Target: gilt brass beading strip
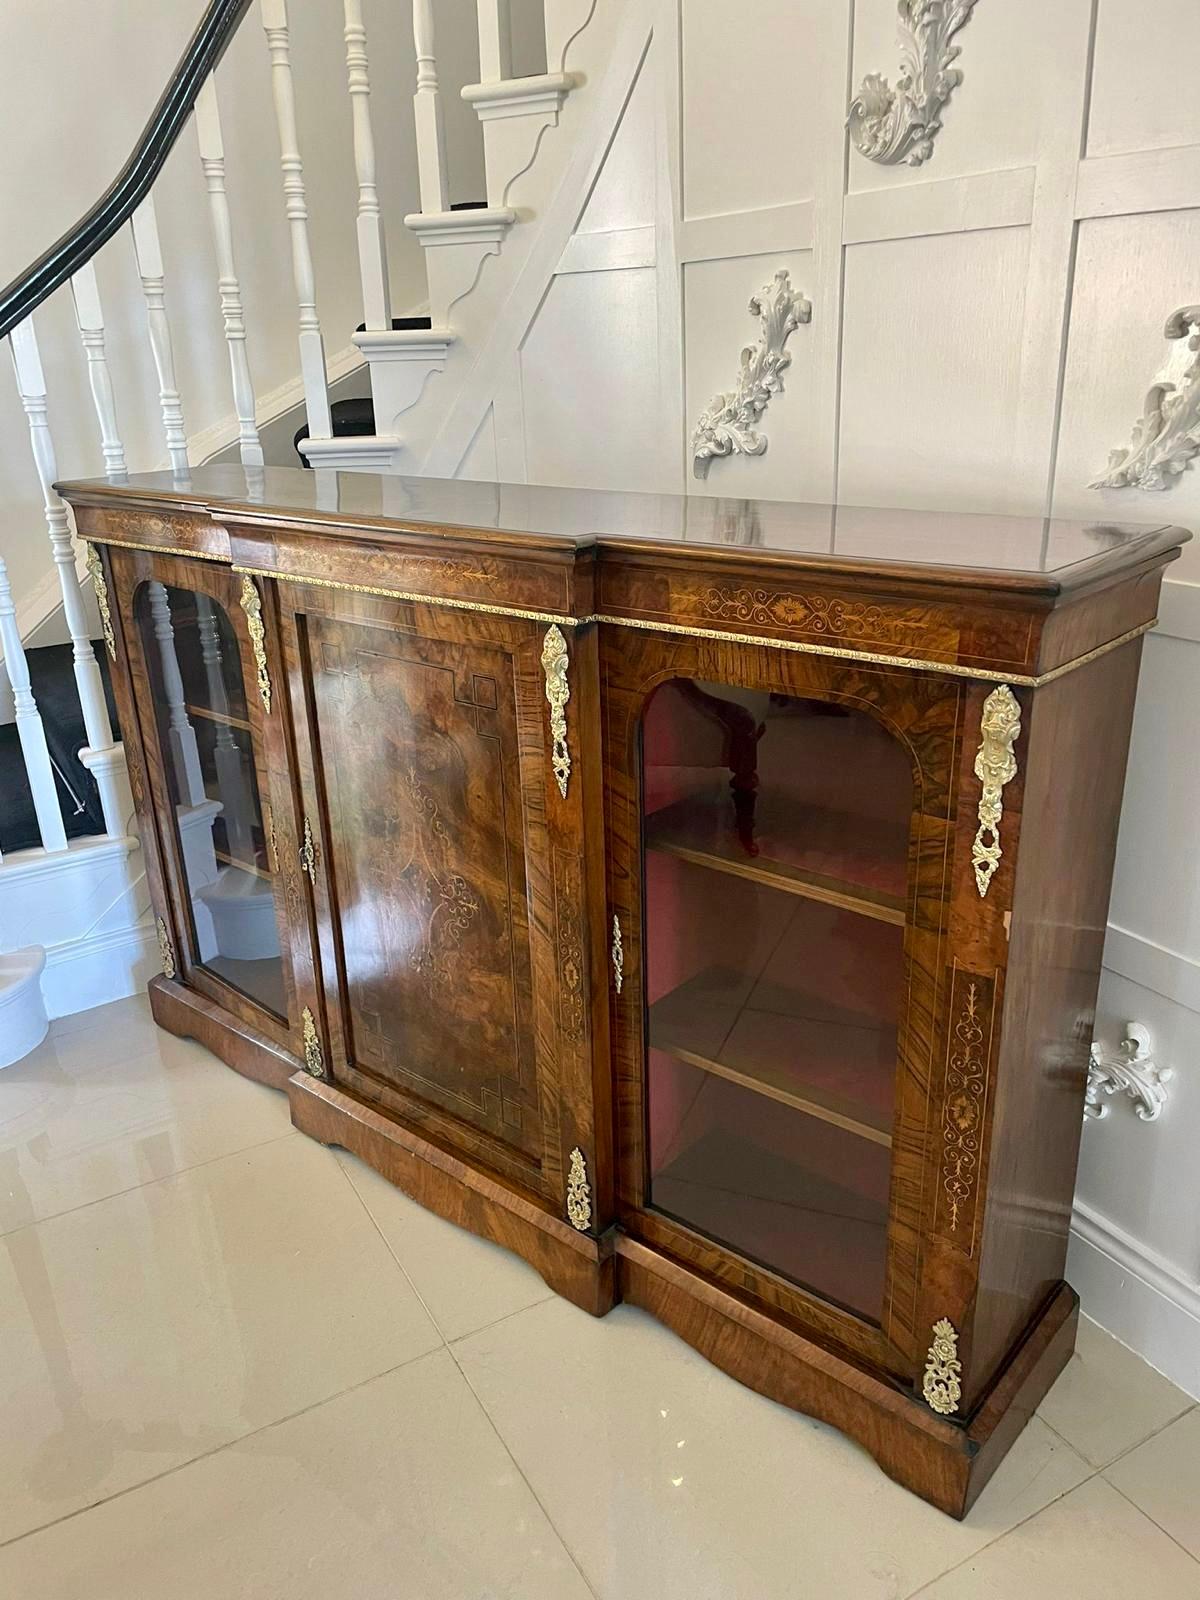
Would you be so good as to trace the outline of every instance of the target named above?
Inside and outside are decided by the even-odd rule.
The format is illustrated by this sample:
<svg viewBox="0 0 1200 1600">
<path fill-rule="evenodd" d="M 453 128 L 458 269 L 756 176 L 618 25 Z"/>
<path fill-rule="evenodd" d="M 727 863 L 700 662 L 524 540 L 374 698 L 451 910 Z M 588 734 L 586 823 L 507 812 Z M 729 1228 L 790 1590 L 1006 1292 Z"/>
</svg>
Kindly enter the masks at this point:
<svg viewBox="0 0 1200 1600">
<path fill-rule="evenodd" d="M 580 620 L 722 642 L 761 646 L 846 661 L 897 667 L 909 670 L 946 674 L 994 684 L 1015 684 L 1023 687 L 1038 688 L 1139 637 L 1157 626 L 1157 617 L 1059 666 L 1037 675 L 992 671 L 964 665 L 757 635 L 694 627 L 673 623 L 597 614 Z"/>
<path fill-rule="evenodd" d="M 293 584 L 313 586 L 341 591 L 492 615 L 506 616 L 569 627 L 596 620 L 590 617 L 582 618 L 455 597 L 446 597 L 351 583 L 329 579 L 257 568 L 234 566 L 232 571 Z"/>
<path fill-rule="evenodd" d="M 698 628 L 682 624 L 596 613 L 579 617 L 465 599 L 441 597 L 258 568 L 233 565 L 231 570 L 272 580 L 500 616 L 510 616 L 569 628 L 594 623 L 731 643 L 755 645 L 847 661 L 933 672 L 994 684 L 1007 683 L 1028 688 L 1039 688 L 1146 634 L 1159 624 L 1156 617 L 1042 674 L 1025 674 L 983 669 L 965 665 L 710 628 Z M 141 544 L 93 536 L 93 542 L 158 553 L 225 562 L 225 558 L 207 552 Z"/>
<path fill-rule="evenodd" d="M 206 560 L 220 563 L 226 565 L 230 564 L 227 556 L 199 549 L 142 543 L 114 538 L 109 536 L 89 533 L 88 542 L 109 546 L 157 554 Z"/>
</svg>

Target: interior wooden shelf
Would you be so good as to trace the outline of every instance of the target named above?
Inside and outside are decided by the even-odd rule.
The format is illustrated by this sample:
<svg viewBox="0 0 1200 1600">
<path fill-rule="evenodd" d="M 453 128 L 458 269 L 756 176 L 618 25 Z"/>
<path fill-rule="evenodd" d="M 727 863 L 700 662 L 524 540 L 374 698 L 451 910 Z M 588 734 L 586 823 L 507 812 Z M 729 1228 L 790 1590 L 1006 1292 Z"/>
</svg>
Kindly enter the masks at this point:
<svg viewBox="0 0 1200 1600">
<path fill-rule="evenodd" d="M 222 864 L 234 867 L 248 872 L 268 882 L 273 881 L 273 875 L 270 871 L 259 866 L 255 863 L 236 857 L 221 849 L 214 846 L 214 855 Z"/>
<path fill-rule="evenodd" d="M 836 876 L 772 853 L 770 829 L 754 830 L 758 853 L 752 853 L 736 834 L 732 803 L 727 791 L 690 797 L 648 815 L 645 824 L 645 848 L 896 926 L 905 925 L 906 911 L 903 889 L 905 857 L 889 839 L 891 858 L 898 859 L 899 873 L 891 868 L 886 851 L 872 856 L 871 828 L 858 822 L 840 825 L 841 834 L 854 833 L 855 845 L 846 862 L 847 872 Z M 822 819 L 822 831 L 829 831 L 828 820 Z"/>
<path fill-rule="evenodd" d="M 884 1020 L 843 1008 L 822 998 L 817 987 L 811 995 L 771 985 L 769 993 L 738 986 L 736 976 L 722 969 L 711 969 L 686 982 L 650 1006 L 649 1045 L 671 1057 L 886 1148 L 891 1146 L 896 1033 Z"/>
<path fill-rule="evenodd" d="M 800 1093 L 794 1086 L 794 1075 L 785 1069 L 763 1068 L 752 1074 L 678 1046 L 658 1046 L 674 1058 L 766 1096 L 805 1114 L 886 1147 L 891 1147 L 891 1132 L 874 1121 L 863 1120 L 860 1106 L 814 1088 Z"/>
<path fill-rule="evenodd" d="M 184 708 L 190 716 L 196 716 L 209 721 L 235 728 L 250 733 L 252 728 L 247 720 L 213 710 L 209 708 L 188 702 Z"/>
<path fill-rule="evenodd" d="M 840 1304 L 868 1315 L 882 1303 L 887 1257 L 888 1189 L 892 1162 L 888 1150 L 862 1143 L 860 1157 L 835 1174 L 820 1159 L 809 1161 L 803 1137 L 794 1133 L 785 1145 L 774 1144 L 732 1099 L 740 1092 L 728 1083 L 711 1077 L 695 1101 L 694 1127 L 687 1128 L 650 1175 L 650 1203 L 655 1209 Z M 786 1114 L 762 1100 L 758 1103 L 775 1123 Z"/>
</svg>

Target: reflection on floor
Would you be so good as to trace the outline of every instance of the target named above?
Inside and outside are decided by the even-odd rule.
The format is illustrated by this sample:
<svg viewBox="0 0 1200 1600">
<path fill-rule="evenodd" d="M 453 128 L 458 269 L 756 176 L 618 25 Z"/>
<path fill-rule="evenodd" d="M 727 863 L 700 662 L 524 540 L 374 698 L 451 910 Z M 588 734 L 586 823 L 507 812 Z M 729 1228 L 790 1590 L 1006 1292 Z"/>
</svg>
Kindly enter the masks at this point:
<svg viewBox="0 0 1200 1600">
<path fill-rule="evenodd" d="M 1195 1600 L 1200 1594 L 1200 1409 L 1126 1350 L 1085 1321 L 1076 1356 L 963 1525 L 954 1523 L 887 1481 L 859 1447 L 733 1383 L 642 1313 L 622 1306 L 599 1322 L 553 1296 L 523 1262 L 424 1213 L 364 1166 L 292 1133 L 283 1096 L 236 1077 L 197 1046 L 159 1034 L 139 999 L 59 1021 L 39 1051 L 0 1077 L 0 1596 L 49 1600 L 709 1600 L 1025 1600 L 1078 1595 L 1093 1600 Z"/>
</svg>

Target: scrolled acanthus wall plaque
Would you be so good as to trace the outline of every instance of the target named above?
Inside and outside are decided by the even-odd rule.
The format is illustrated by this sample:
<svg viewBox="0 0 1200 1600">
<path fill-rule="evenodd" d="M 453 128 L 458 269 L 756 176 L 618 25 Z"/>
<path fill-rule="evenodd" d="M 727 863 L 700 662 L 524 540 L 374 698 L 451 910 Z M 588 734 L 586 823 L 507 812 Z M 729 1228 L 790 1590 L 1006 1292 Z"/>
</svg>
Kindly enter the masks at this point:
<svg viewBox="0 0 1200 1600">
<path fill-rule="evenodd" d="M 854 146 L 864 157 L 882 164 L 920 165 L 932 157 L 934 138 L 941 128 L 940 112 L 963 77 L 960 69 L 953 65 L 962 50 L 949 42 L 969 19 L 977 0 L 898 0 L 901 70 L 894 89 L 881 73 L 867 74 L 849 108 L 848 126 Z"/>
<path fill-rule="evenodd" d="M 1130 445 L 1111 452 L 1107 471 L 1088 486 L 1099 490 L 1132 488 L 1158 492 L 1172 487 L 1200 452 L 1200 304 L 1178 308 L 1165 323 L 1164 336 L 1173 344 L 1164 363 L 1152 381 L 1143 405 L 1143 414 L 1134 427 Z"/>
<path fill-rule="evenodd" d="M 788 337 L 798 326 L 811 320 L 812 302 L 791 287 L 787 269 L 778 270 L 771 284 L 749 300 L 749 313 L 761 320 L 758 344 L 743 349 L 737 383 L 732 391 L 716 394 L 700 417 L 692 434 L 693 471 L 698 480 L 706 478 L 713 458 L 740 454 L 755 456 L 765 453 L 769 440 L 757 429 L 772 397 L 783 390 L 782 375 L 793 359 L 785 347 Z"/>
</svg>

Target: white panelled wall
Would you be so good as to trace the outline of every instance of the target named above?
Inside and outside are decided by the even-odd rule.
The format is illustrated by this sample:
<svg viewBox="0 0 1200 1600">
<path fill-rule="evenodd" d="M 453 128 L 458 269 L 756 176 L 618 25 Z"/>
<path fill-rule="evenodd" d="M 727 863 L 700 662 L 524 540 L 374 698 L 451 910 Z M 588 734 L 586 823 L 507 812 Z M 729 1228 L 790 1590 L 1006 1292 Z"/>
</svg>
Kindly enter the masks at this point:
<svg viewBox="0 0 1200 1600">
<path fill-rule="evenodd" d="M 897 0 L 630 0 L 614 36 L 607 78 L 575 132 L 595 157 L 564 168 L 495 335 L 464 378 L 412 416 L 410 470 L 728 495 L 1040 512 L 1104 519 L 1172 521 L 1200 530 L 1200 466 L 1165 491 L 1088 488 L 1129 439 L 1167 350 L 1162 328 L 1176 309 L 1200 302 L 1200 111 L 1183 42 L 1194 33 L 1195 0 L 981 0 L 955 39 L 962 79 L 947 102 L 929 160 L 910 167 L 866 159 L 846 136 L 848 105 L 867 74 L 899 75 Z M 1170 571 L 1159 630 L 1146 643 L 1096 1036 L 1113 1048 L 1127 1019 L 1147 1023 L 1173 1076 L 1165 1115 L 1147 1124 L 1124 1102 L 1085 1130 L 1070 1269 L 1088 1312 L 1197 1396 L 1200 1389 L 1200 879 L 1193 842 L 1200 788 L 1200 541 Z M 715 460 L 704 482 L 692 478 L 688 434 L 714 395 L 735 385 L 741 350 L 759 335 L 747 302 L 783 268 L 814 311 L 787 339 L 792 361 L 761 423 L 766 453 Z"/>
</svg>

